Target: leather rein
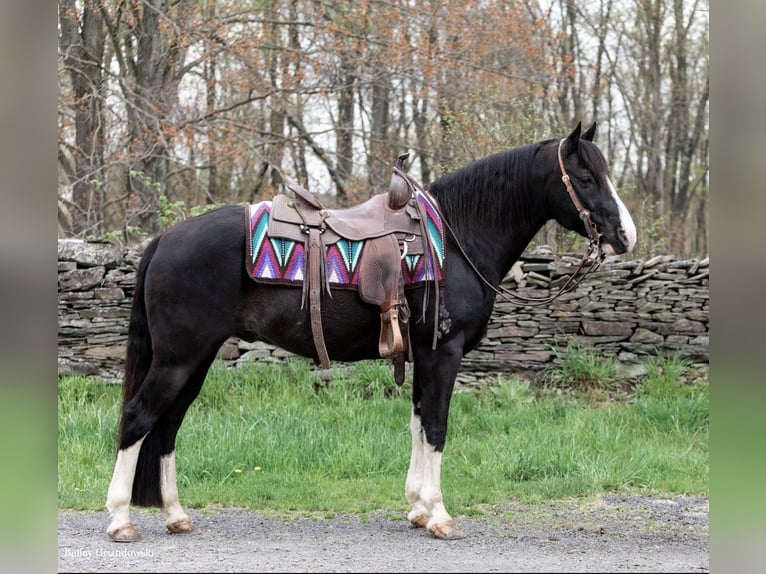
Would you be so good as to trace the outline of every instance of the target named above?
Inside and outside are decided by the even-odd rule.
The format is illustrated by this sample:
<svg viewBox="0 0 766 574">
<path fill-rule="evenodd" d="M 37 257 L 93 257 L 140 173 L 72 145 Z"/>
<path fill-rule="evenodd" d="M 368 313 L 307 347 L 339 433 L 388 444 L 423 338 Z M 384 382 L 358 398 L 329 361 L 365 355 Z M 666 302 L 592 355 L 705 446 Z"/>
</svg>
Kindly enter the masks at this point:
<svg viewBox="0 0 766 574">
<path fill-rule="evenodd" d="M 587 249 L 575 270 L 561 287 L 557 293 L 548 297 L 534 298 L 520 295 L 500 286 L 496 287 L 484 277 L 466 253 L 451 227 L 440 211 L 440 215 L 445 227 L 449 232 L 454 242 L 465 259 L 476 274 L 484 283 L 498 295 L 513 303 L 518 302 L 530 305 L 543 305 L 553 301 L 563 294 L 574 289 L 588 274 L 597 270 L 606 256 L 600 246 L 601 234 L 592 220 L 590 212 L 583 207 L 576 194 L 565 168 L 562 155 L 562 147 L 567 138 L 562 138 L 559 143 L 557 151 L 558 161 L 562 174 L 562 181 L 581 219 L 585 225 L 589 240 Z M 594 253 L 596 253 L 595 264 L 590 265 L 588 269 L 583 271 L 586 261 L 591 260 Z"/>
</svg>

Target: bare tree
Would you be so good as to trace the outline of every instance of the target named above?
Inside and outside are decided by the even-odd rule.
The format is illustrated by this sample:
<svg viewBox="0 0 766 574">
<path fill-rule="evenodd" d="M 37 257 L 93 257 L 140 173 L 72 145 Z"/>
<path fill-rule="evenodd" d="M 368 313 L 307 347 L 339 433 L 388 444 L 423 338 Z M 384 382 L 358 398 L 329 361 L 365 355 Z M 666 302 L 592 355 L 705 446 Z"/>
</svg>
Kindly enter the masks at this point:
<svg viewBox="0 0 766 574">
<path fill-rule="evenodd" d="M 98 233 L 98 218 L 100 199 L 98 183 L 103 176 L 104 158 L 104 135 L 105 125 L 103 92 L 104 78 L 102 66 L 104 56 L 105 30 L 98 2 L 93 0 L 85 0 L 80 11 L 75 0 L 60 0 L 59 5 L 59 52 L 67 75 L 71 84 L 71 99 L 69 103 L 74 112 L 74 140 L 65 137 L 59 139 L 59 162 L 68 174 L 72 185 L 71 207 L 73 231 L 77 233 Z"/>
<path fill-rule="evenodd" d="M 648 253 L 668 251 L 686 255 L 690 253 L 682 237 L 690 234 L 696 237 L 702 253 L 707 251 L 707 227 L 699 228 L 700 218 L 689 219 L 690 199 L 695 192 L 701 198 L 706 196 L 708 164 L 706 135 L 708 127 L 708 29 L 707 12 L 698 0 L 644 0 L 637 0 L 634 27 L 627 20 L 622 32 L 625 48 L 638 65 L 633 68 L 622 66 L 616 77 L 616 84 L 625 103 L 625 109 L 631 129 L 624 134 L 631 144 L 625 166 L 632 174 L 640 206 L 647 208 L 644 214 L 644 247 Z M 690 74 L 690 62 L 695 62 L 695 74 Z M 704 203 L 695 202 L 695 210 Z"/>
<path fill-rule="evenodd" d="M 60 102 L 61 232 L 98 235 L 117 229 L 138 228 L 151 235 L 177 217 L 186 217 L 197 207 L 268 199 L 281 185 L 280 172 L 287 172 L 340 205 L 360 201 L 387 184 L 392 162 L 406 149 L 414 152 L 411 164 L 424 183 L 475 158 L 571 129 L 576 121 L 599 120 L 598 140 L 615 170 L 614 179 L 630 207 L 639 214 L 643 254 L 669 249 L 682 254 L 707 250 L 707 16 L 705 0 L 601 0 L 589 3 L 561 0 L 488 1 L 477 5 L 455 0 L 406 1 L 270 0 L 253 4 L 239 0 L 115 0 L 62 0 L 59 4 Z M 577 246 L 576 239 L 556 229 L 537 238 L 564 250 Z"/>
</svg>

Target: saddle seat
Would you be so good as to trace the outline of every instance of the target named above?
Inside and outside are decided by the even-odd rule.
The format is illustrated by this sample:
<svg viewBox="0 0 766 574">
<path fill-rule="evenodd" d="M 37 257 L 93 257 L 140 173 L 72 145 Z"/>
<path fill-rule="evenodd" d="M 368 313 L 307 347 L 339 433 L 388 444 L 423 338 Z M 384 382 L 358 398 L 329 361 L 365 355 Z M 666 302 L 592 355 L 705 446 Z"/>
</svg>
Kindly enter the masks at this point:
<svg viewBox="0 0 766 574">
<path fill-rule="evenodd" d="M 355 241 L 372 239 L 395 233 L 420 237 L 420 217 L 414 198 L 407 203 L 404 209 L 392 210 L 388 205 L 388 193 L 378 194 L 361 204 L 346 208 L 328 209 L 310 204 L 298 193 L 294 199 L 282 194 L 276 196 L 272 201 L 272 223 L 269 228 L 269 233 L 273 232 L 278 236 L 300 241 L 305 239 L 306 230 L 312 227 L 323 229 L 325 245 L 331 244 L 342 238 Z M 285 185 L 292 191 L 299 187 L 297 183 L 288 180 Z"/>
<path fill-rule="evenodd" d="M 388 192 L 379 194 L 356 206 L 338 209 L 326 209 L 317 198 L 293 180 L 286 179 L 285 186 L 295 194 L 295 198 L 280 193 L 272 201 L 268 235 L 304 243 L 306 255 L 303 287 L 304 303 L 308 300 L 311 319 L 312 333 L 319 362 L 324 368 L 329 368 L 330 363 L 324 340 L 321 321 L 321 295 L 324 290 L 331 296 L 326 267 L 327 247 L 342 239 L 364 242 L 358 266 L 358 291 L 362 301 L 379 306 L 381 321 L 378 350 L 381 357 L 394 360 L 396 382 L 402 385 L 404 374 L 404 362 L 409 356 L 408 326 L 410 313 L 405 295 L 400 261 L 407 253 L 422 254 L 428 247 L 424 225 L 425 219 L 415 195 L 416 182 L 400 168 L 409 153 L 399 157 L 393 172 Z"/>
</svg>

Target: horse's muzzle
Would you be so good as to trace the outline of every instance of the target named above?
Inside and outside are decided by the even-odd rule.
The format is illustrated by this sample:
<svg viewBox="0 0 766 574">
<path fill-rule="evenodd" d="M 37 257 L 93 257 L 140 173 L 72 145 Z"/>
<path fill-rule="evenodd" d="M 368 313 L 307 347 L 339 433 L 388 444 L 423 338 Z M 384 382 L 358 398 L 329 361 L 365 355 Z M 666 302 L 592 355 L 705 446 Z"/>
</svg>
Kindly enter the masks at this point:
<svg viewBox="0 0 766 574">
<path fill-rule="evenodd" d="M 634 245 L 625 229 L 621 227 L 617 229 L 614 239 L 602 237 L 602 248 L 606 254 L 611 256 L 616 255 L 621 255 L 631 251 Z"/>
</svg>

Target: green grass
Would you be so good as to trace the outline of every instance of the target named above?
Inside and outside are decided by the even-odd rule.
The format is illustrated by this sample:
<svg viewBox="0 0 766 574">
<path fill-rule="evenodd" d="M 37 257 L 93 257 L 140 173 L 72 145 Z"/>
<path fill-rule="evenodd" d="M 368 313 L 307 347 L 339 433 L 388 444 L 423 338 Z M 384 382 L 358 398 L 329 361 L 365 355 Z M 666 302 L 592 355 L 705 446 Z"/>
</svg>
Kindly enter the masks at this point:
<svg viewBox="0 0 766 574">
<path fill-rule="evenodd" d="M 192 508 L 213 505 L 235 506 L 280 513 L 363 513 L 377 509 L 408 510 L 404 489 L 411 444 L 409 429 L 410 386 L 395 387 L 389 367 L 382 363 L 358 363 L 353 377 L 338 376 L 330 382 L 317 383 L 305 362 L 295 361 L 285 366 L 256 366 L 235 370 L 215 366 L 182 425 L 177 442 L 178 483 L 182 504 Z M 453 395 L 447 443 L 443 458 L 442 483 L 445 502 L 453 515 L 476 514 L 485 504 L 499 504 L 511 498 L 526 501 L 592 496 L 603 491 L 638 492 L 653 494 L 708 493 L 709 391 L 707 381 L 683 382 L 683 362 L 668 360 L 648 364 L 646 377 L 619 399 L 593 404 L 584 393 L 566 392 L 516 379 L 498 379 L 485 387 Z M 121 388 L 88 378 L 62 377 L 59 382 L 59 464 L 58 496 L 60 508 L 102 509 L 113 466 Z"/>
<path fill-rule="evenodd" d="M 613 358 L 600 356 L 588 348 L 575 344 L 571 344 L 564 349 L 552 347 L 558 362 L 548 369 L 552 380 L 565 384 L 588 388 L 607 388 L 613 386 L 617 379 L 617 363 Z"/>
</svg>

